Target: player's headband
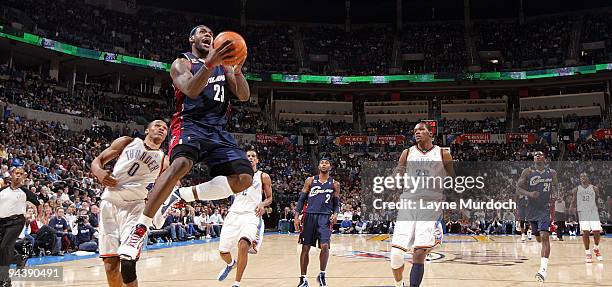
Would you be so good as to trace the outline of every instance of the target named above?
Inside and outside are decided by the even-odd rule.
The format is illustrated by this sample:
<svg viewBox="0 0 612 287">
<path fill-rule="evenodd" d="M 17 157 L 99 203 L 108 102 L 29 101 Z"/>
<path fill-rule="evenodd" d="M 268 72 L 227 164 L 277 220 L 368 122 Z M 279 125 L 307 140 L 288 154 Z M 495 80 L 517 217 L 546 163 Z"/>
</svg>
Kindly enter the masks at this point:
<svg viewBox="0 0 612 287">
<path fill-rule="evenodd" d="M 204 25 L 198 25 L 194 27 L 190 32 L 189 37 L 194 36 L 198 28 L 203 27 L 208 27 Z"/>
</svg>

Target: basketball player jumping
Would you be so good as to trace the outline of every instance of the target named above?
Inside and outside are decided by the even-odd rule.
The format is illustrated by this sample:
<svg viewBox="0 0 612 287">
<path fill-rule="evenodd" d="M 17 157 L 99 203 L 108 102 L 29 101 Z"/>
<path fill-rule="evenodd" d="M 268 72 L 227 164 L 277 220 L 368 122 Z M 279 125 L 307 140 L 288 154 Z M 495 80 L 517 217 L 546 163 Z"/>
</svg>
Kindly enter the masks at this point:
<svg viewBox="0 0 612 287">
<path fill-rule="evenodd" d="M 258 156 L 255 150 L 248 150 L 247 156 L 251 163 L 254 173 L 253 184 L 243 192 L 236 194 L 223 225 L 220 236 L 219 250 L 221 258 L 228 264 L 218 275 L 218 280 L 223 281 L 228 275 L 233 268 L 237 265 L 237 270 L 234 283 L 231 287 L 239 287 L 248 259 L 248 253 L 257 253 L 262 242 L 264 228 L 263 221 L 261 217 L 265 212 L 265 207 L 269 206 L 272 202 L 272 184 L 270 176 L 267 173 L 257 170 L 257 165 L 259 161 Z M 230 251 L 237 245 L 238 249 L 237 261 L 232 259 Z M 262 201 L 262 192 L 265 196 L 265 200 Z"/>
<path fill-rule="evenodd" d="M 558 187 L 557 174 L 555 170 L 546 167 L 546 159 L 543 152 L 537 151 L 534 155 L 534 166 L 523 170 L 517 184 L 517 194 L 528 196 L 529 200 L 528 207 L 526 216 L 531 225 L 532 233 L 536 236 L 536 240 L 542 244 L 541 251 L 541 262 L 539 271 L 535 275 L 536 279 L 541 282 L 545 281 L 547 274 L 548 259 L 550 255 L 550 234 L 549 229 L 551 221 L 550 212 L 550 202 L 551 194 L 557 193 Z"/>
<path fill-rule="evenodd" d="M 296 230 L 300 230 L 300 214 L 306 201 L 308 204 L 303 219 L 304 222 L 299 237 L 299 242 L 302 246 L 300 257 L 300 263 L 301 275 L 298 287 L 309 287 L 306 275 L 309 262 L 309 251 L 311 247 L 317 247 L 317 242 L 320 249 L 320 273 L 317 277 L 318 284 L 322 287 L 327 287 L 326 276 L 326 268 L 329 257 L 329 251 L 332 229 L 337 219 L 337 215 L 340 209 L 340 183 L 329 176 L 330 168 L 330 158 L 324 156 L 319 163 L 319 174 L 306 179 L 297 204 L 297 213 L 294 219 Z"/>
<path fill-rule="evenodd" d="M 440 221 L 441 213 L 432 213 L 422 210 L 401 210 L 398 216 L 392 239 L 392 246 L 390 254 L 391 266 L 396 286 L 401 287 L 405 286 L 403 279 L 404 263 L 404 255 L 409 249 L 413 249 L 412 264 L 410 275 L 410 286 L 420 286 L 424 273 L 424 265 L 427 254 L 435 247 L 441 243 L 443 233 Z M 426 176 L 435 177 L 454 176 L 452 158 L 449 151 L 445 150 L 433 144 L 432 131 L 431 127 L 425 123 L 419 123 L 413 128 L 417 144 L 402 152 L 395 173 L 406 173 L 411 176 Z M 444 196 L 442 187 L 435 187 L 431 188 L 419 188 L 414 193 L 404 192 L 401 197 L 411 197 L 411 199 L 441 201 Z"/>
<path fill-rule="evenodd" d="M 152 219 L 162 204 L 167 203 L 162 210 L 161 214 L 180 197 L 186 201 L 222 199 L 245 190 L 252 184 L 253 170 L 244 151 L 240 149 L 232 135 L 225 129 L 228 119 L 227 114 L 231 95 L 236 95 L 240 101 L 247 101 L 250 96 L 249 86 L 241 71 L 245 58 L 236 66 L 223 66 L 221 61 L 232 59 L 234 50 L 232 42 L 228 40 L 216 48 L 212 48 L 213 32 L 208 27 L 201 25 L 192 29 L 188 38 L 191 45 L 191 52 L 182 53 L 172 64 L 170 73 L 175 90 L 177 112 L 173 115 L 171 123 L 172 136 L 169 151 L 171 165 L 158 179 L 149 196 L 142 215 L 131 233 L 128 243 L 119 247 L 119 254 L 125 258 L 136 258 L 139 254 L 148 228 L 152 223 Z M 193 188 L 182 188 L 172 192 L 173 186 L 191 170 L 194 164 L 203 161 L 210 169 L 211 180 Z M 171 193 L 174 193 L 170 200 L 165 201 Z"/>
<path fill-rule="evenodd" d="M 598 208 L 596 203 L 599 195 L 599 191 L 597 187 L 591 184 L 586 173 L 582 173 L 580 176 L 580 182 L 581 184 L 572 190 L 572 210 L 573 212 L 577 211 L 580 227 L 582 231 L 583 244 L 584 244 L 586 256 L 585 263 L 592 263 L 593 261 L 592 255 L 589 247 L 590 241 L 590 234 L 592 231 L 594 238 L 594 244 L 593 251 L 598 261 L 602 261 L 603 257 L 599 248 L 600 236 L 602 229 L 601 223 L 599 217 Z"/>
<path fill-rule="evenodd" d="M 129 260 L 119 258 L 118 251 L 119 247 L 128 244 L 129 233 L 135 225 L 144 208 L 148 191 L 147 186 L 153 183 L 160 174 L 168 165 L 168 159 L 160 148 L 167 135 L 167 124 L 163 121 L 157 120 L 149 123 L 145 131 L 146 136 L 144 140 L 125 136 L 117 139 L 97 157 L 93 161 L 91 165 L 91 171 L 106 188 L 101 196 L 99 228 L 99 251 L 104 263 L 108 284 L 112 287 L 131 286 L 137 286 L 136 269 L 137 256 Z M 117 159 L 112 172 L 103 168 L 106 164 L 116 158 Z"/>
</svg>

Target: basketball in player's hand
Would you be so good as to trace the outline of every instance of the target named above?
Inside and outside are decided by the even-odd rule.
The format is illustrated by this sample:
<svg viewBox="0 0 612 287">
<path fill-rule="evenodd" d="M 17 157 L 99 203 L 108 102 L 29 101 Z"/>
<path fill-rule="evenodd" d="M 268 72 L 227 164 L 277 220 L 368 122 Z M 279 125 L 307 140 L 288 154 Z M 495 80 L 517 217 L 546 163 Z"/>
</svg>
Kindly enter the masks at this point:
<svg viewBox="0 0 612 287">
<path fill-rule="evenodd" d="M 234 66 L 238 64 L 244 60 L 247 56 L 247 48 L 246 43 L 243 37 L 239 34 L 235 32 L 229 31 L 224 31 L 216 36 L 213 42 L 213 48 L 219 47 L 227 40 L 233 41 L 233 45 L 234 51 L 232 54 L 232 58 L 224 60 L 223 63 L 225 65 Z"/>
</svg>

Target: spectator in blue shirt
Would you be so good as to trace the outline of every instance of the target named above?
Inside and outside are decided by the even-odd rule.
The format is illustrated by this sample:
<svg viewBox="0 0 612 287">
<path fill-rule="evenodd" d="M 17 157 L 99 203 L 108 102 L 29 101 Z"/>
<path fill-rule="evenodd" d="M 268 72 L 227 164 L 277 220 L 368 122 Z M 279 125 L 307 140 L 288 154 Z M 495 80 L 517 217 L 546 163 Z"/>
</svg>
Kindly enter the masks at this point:
<svg viewBox="0 0 612 287">
<path fill-rule="evenodd" d="M 53 228 L 59 233 L 63 233 L 62 234 L 70 229 L 70 227 L 64 215 L 64 211 L 63 208 L 59 207 L 56 210 L 56 215 L 51 218 L 48 225 Z"/>
</svg>

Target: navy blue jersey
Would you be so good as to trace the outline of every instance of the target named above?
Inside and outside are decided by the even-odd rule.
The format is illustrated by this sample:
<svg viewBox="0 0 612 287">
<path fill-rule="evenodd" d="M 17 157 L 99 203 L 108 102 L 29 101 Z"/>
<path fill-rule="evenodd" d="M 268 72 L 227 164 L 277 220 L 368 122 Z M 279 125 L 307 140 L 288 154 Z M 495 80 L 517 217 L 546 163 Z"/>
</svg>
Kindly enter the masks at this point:
<svg viewBox="0 0 612 287">
<path fill-rule="evenodd" d="M 316 214 L 327 214 L 331 215 L 333 212 L 333 199 L 335 190 L 334 187 L 334 182 L 332 177 L 328 177 L 327 181 L 323 182 L 319 181 L 319 175 L 313 177 L 313 179 L 308 196 L 308 205 L 305 213 Z"/>
<path fill-rule="evenodd" d="M 538 192 L 540 193 L 538 198 L 529 198 L 528 209 L 529 211 L 527 215 L 531 221 L 538 217 L 550 217 L 550 199 L 553 180 L 554 171 L 549 168 L 545 168 L 542 172 L 538 171 L 534 168 L 531 168 L 527 176 L 527 185 L 528 183 L 527 191 L 532 192 Z"/>
<path fill-rule="evenodd" d="M 213 69 L 207 85 L 197 99 L 192 99 L 188 97 L 175 86 L 176 107 L 177 111 L 173 116 L 171 126 L 172 129 L 179 128 L 182 122 L 190 122 L 198 126 L 211 127 L 225 127 L 228 120 L 228 114 L 231 92 L 228 87 L 223 66 L 216 66 Z M 204 67 L 204 60 L 198 58 L 190 52 L 186 52 L 179 56 L 179 58 L 186 58 L 191 64 L 191 73 L 195 75 L 200 69 Z"/>
</svg>

